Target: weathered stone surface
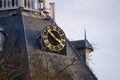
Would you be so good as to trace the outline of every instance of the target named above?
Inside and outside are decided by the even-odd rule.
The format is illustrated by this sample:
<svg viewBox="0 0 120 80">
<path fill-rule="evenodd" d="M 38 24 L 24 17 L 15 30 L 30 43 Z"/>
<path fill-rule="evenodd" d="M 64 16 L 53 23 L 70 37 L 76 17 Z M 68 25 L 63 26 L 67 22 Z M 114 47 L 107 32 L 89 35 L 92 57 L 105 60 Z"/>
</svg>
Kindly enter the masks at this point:
<svg viewBox="0 0 120 80">
<path fill-rule="evenodd" d="M 36 42 L 37 36 L 38 38 L 39 34 L 40 36 L 43 29 L 44 28 L 49 25 L 53 25 L 52 24 L 49 20 L 45 20 L 38 18 L 27 16 L 23 14 L 25 16 L 23 17 L 25 26 L 26 38 L 28 50 L 29 53 L 27 54 L 31 54 L 29 56 L 30 67 L 31 75 L 33 79 L 33 80 L 37 79 L 36 80 L 40 78 L 43 79 L 53 80 L 53 78 L 56 78 L 58 80 L 96 80 L 95 76 L 94 75 L 83 60 L 82 61 L 82 56 L 80 57 L 77 56 L 78 53 L 75 50 L 72 45 L 69 41 L 68 39 L 67 44 L 67 55 L 61 55 L 53 53 L 46 52 L 42 51 L 40 51 L 39 46 Z M 83 48 L 82 52 L 84 52 L 83 54 L 85 54 L 84 50 Z M 74 59 L 78 58 L 77 59 L 77 60 Z"/>
<path fill-rule="evenodd" d="M 53 53 L 51 53 L 43 51 L 40 50 L 39 45 L 37 42 L 38 35 L 39 37 L 44 27 L 54 24 L 48 19 L 43 19 L 38 13 L 37 15 L 33 13 L 25 12 L 17 10 L 15 15 L 9 15 L 14 11 L 10 11 L 7 13 L 2 12 L 0 15 L 0 24 L 8 35 L 5 45 L 5 51 L 7 51 L 8 49 L 8 54 L 12 53 L 10 52 L 11 50 L 14 57 L 15 52 L 19 60 L 19 58 L 21 59 L 15 63 L 23 66 L 18 68 L 22 68 L 21 72 L 22 71 L 23 72 L 21 75 L 15 76 L 14 80 L 19 80 L 17 79 L 24 80 L 98 80 L 86 64 L 84 60 L 83 62 L 82 56 L 78 56 L 79 53 L 76 51 L 68 39 L 66 48 L 67 50 L 67 55 L 61 55 Z M 9 52 L 9 47 L 13 44 L 11 43 L 14 43 L 14 45 L 10 50 Z M 6 53 L 4 52 L 2 53 L 0 53 L 0 57 L 3 56 L 2 54 Z M 21 63 L 22 64 L 17 63 L 20 61 Z M 2 61 L 2 57 L 0 60 L 1 60 L 0 62 Z M 84 49 L 81 51 L 84 52 Z M 15 41 L 16 41 L 15 44 L 14 41 Z"/>
</svg>

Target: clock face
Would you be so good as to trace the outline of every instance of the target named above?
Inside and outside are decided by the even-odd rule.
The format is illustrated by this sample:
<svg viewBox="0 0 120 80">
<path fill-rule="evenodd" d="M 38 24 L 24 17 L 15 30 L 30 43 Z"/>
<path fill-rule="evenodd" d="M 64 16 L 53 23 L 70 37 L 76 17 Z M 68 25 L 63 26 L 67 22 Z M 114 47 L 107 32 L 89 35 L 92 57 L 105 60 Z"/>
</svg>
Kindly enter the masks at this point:
<svg viewBox="0 0 120 80">
<path fill-rule="evenodd" d="M 50 26 L 52 25 L 46 27 L 45 29 L 44 27 L 43 34 L 42 38 L 43 36 L 43 41 L 47 48 L 48 47 L 50 50 L 55 51 L 59 51 L 63 49 L 65 47 L 66 43 L 66 38 L 64 33 L 63 30 L 56 26 Z"/>
</svg>

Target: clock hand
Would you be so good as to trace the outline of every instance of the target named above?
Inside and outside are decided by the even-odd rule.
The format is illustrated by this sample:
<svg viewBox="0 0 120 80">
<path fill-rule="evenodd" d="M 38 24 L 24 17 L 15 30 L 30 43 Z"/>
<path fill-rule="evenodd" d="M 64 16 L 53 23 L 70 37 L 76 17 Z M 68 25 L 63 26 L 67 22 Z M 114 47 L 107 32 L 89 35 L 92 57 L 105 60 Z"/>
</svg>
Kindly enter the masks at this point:
<svg viewBox="0 0 120 80">
<path fill-rule="evenodd" d="M 65 45 L 61 42 L 62 41 L 55 37 L 55 36 L 50 30 L 46 30 L 48 31 L 48 34 L 49 32 L 51 36 L 58 42 L 63 46 Z"/>
</svg>

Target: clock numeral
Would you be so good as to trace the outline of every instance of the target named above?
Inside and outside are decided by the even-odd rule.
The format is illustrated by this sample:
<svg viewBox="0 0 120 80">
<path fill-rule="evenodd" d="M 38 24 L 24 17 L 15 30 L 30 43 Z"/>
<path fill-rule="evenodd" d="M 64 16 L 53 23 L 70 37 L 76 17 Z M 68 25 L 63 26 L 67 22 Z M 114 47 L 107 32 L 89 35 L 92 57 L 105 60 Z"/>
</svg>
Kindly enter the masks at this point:
<svg viewBox="0 0 120 80">
<path fill-rule="evenodd" d="M 60 33 L 58 34 L 63 35 L 63 32 L 61 31 L 58 32 Z"/>
<path fill-rule="evenodd" d="M 46 36 L 47 34 L 46 30 L 43 34 Z"/>
<path fill-rule="evenodd" d="M 45 44 L 48 45 L 49 45 L 49 43 Z"/>
<path fill-rule="evenodd" d="M 50 43 L 47 41 L 44 43 L 48 46 Z"/>
<path fill-rule="evenodd" d="M 60 29 L 56 27 L 56 31 L 58 32 L 59 30 Z"/>
<path fill-rule="evenodd" d="M 50 28 L 51 32 L 53 29 L 53 27 L 51 25 Z"/>
<path fill-rule="evenodd" d="M 54 46 L 52 44 L 50 48 L 53 50 L 54 48 Z"/>
<path fill-rule="evenodd" d="M 53 26 L 53 30 L 56 31 L 56 26 Z"/>
<path fill-rule="evenodd" d="M 65 41 L 62 41 L 62 44 L 65 44 Z"/>
<path fill-rule="evenodd" d="M 64 34 L 63 36 L 62 34 L 61 39 L 65 39 Z"/>
<path fill-rule="evenodd" d="M 47 27 L 46 30 L 46 32 L 51 28 Z"/>
<path fill-rule="evenodd" d="M 47 40 L 46 36 L 45 38 L 44 36 L 43 40 Z"/>
<path fill-rule="evenodd" d="M 59 45 L 59 48 L 63 48 L 63 46 L 61 45 Z"/>
<path fill-rule="evenodd" d="M 60 49 L 56 46 L 55 49 L 58 50 Z"/>
</svg>

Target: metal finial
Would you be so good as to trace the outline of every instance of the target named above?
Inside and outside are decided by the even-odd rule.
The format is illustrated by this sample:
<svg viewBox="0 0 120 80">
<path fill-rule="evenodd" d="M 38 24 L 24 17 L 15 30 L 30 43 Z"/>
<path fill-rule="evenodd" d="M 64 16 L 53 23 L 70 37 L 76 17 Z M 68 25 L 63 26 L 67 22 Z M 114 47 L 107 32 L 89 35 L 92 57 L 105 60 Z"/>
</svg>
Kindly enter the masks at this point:
<svg viewBox="0 0 120 80">
<path fill-rule="evenodd" d="M 86 27 L 84 30 L 84 39 L 87 40 L 86 31 Z"/>
</svg>

